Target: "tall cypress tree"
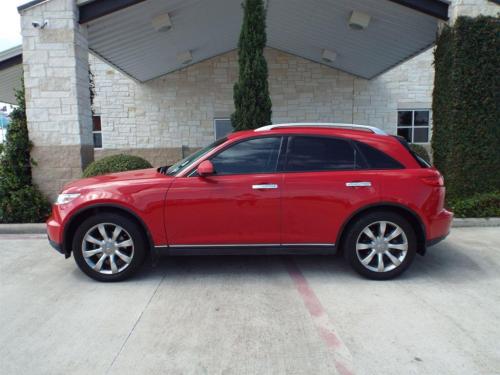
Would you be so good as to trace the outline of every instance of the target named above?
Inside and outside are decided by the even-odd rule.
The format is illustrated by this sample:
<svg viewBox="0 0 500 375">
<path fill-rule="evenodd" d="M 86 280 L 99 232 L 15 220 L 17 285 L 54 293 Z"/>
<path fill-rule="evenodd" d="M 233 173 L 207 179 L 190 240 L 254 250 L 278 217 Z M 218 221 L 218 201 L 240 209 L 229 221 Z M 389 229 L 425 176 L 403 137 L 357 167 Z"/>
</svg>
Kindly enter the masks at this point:
<svg viewBox="0 0 500 375">
<path fill-rule="evenodd" d="M 234 87 L 234 96 L 235 112 L 231 115 L 232 124 L 235 130 L 254 129 L 271 123 L 272 106 L 269 93 L 268 80 L 268 70 L 266 61 L 263 54 L 266 43 L 266 11 L 262 0 L 245 0 L 243 4 L 244 14 L 243 22 L 238 45 L 239 71 L 239 78 Z"/>
</svg>

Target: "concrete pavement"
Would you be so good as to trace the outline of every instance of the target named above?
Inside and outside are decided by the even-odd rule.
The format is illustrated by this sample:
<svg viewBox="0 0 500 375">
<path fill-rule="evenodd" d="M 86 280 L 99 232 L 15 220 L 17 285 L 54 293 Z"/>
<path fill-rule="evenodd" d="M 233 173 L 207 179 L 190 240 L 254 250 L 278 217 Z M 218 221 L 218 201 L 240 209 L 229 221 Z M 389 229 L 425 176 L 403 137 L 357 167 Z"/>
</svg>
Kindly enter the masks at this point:
<svg viewBox="0 0 500 375">
<path fill-rule="evenodd" d="M 0 235 L 0 374 L 357 374 L 500 374 L 500 286 L 499 227 L 487 228 L 456 228 L 446 241 L 430 249 L 425 257 L 418 256 L 412 267 L 401 278 L 386 282 L 375 282 L 360 278 L 338 257 L 193 257 L 163 258 L 155 269 L 147 264 L 138 277 L 123 283 L 103 284 L 90 280 L 78 270 L 72 259 L 66 260 L 51 249 L 43 235 Z"/>
</svg>

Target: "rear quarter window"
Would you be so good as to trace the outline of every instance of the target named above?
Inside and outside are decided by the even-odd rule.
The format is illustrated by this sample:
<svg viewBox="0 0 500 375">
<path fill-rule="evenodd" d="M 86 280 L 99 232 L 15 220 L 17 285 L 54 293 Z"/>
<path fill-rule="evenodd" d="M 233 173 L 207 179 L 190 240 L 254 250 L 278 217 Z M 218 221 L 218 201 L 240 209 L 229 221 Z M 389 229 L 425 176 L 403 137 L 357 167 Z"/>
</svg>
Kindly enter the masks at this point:
<svg viewBox="0 0 500 375">
<path fill-rule="evenodd" d="M 363 156 L 369 169 L 404 169 L 403 165 L 391 157 L 379 150 L 362 142 L 355 142 L 358 149 Z"/>
</svg>

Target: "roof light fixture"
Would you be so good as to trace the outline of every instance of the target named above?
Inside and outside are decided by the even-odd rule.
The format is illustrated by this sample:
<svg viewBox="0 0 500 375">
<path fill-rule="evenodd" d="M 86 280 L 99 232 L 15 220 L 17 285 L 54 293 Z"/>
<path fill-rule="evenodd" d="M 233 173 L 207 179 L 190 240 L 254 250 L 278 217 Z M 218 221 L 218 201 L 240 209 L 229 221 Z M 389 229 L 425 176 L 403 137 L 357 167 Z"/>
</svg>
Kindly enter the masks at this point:
<svg viewBox="0 0 500 375">
<path fill-rule="evenodd" d="M 327 63 L 331 63 L 335 61 L 337 57 L 337 53 L 336 52 L 324 49 L 321 56 L 322 60 Z"/>
<path fill-rule="evenodd" d="M 367 28 L 370 22 L 371 18 L 371 16 L 365 13 L 357 11 L 352 11 L 352 12 L 349 19 L 349 27 L 354 30 L 362 30 Z"/>
<path fill-rule="evenodd" d="M 152 24 L 154 29 L 158 32 L 166 32 L 172 28 L 172 25 L 170 17 L 168 13 L 167 13 L 156 16 L 152 20 Z"/>
<path fill-rule="evenodd" d="M 179 63 L 184 64 L 186 64 L 192 61 L 192 55 L 191 51 L 188 50 L 188 51 L 178 53 L 177 55 L 177 59 Z"/>
</svg>

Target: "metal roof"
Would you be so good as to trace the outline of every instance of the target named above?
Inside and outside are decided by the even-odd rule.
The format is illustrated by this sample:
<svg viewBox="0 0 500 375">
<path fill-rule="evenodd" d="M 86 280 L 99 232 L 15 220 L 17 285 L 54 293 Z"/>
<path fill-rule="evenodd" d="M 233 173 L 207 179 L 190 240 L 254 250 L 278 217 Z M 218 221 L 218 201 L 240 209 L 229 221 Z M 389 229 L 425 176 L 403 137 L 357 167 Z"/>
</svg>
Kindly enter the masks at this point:
<svg viewBox="0 0 500 375">
<path fill-rule="evenodd" d="M 21 88 L 22 71 L 22 46 L 17 46 L 6 51 L 0 52 L 0 102 L 12 104 L 16 104 L 15 94 L 15 90 Z"/>
<path fill-rule="evenodd" d="M 417 8 L 423 4 L 445 4 L 435 0 L 427 0 L 418 2 L 406 0 L 315 0 L 268 0 L 267 29 L 268 46 L 368 79 L 372 78 L 428 48 L 434 44 L 438 28 L 439 19 Z M 242 9 L 239 0 L 125 0 L 132 5 L 88 22 L 89 47 L 99 55 L 140 81 L 146 81 L 181 68 L 229 51 L 236 48 L 242 19 Z M 370 23 L 365 30 L 352 30 L 347 23 L 353 9 L 371 15 Z M 152 25 L 153 16 L 169 13 L 173 28 L 167 32 L 156 32 Z M 185 65 L 177 61 L 176 54 L 190 51 L 193 57 L 191 62 Z M 324 49 L 337 53 L 337 59 L 330 63 L 323 61 L 321 55 Z M 98 1 L 88 5 L 97 7 L 102 2 Z"/>
<path fill-rule="evenodd" d="M 267 46 L 365 78 L 370 79 L 394 67 L 433 45 L 438 28 L 439 19 L 447 19 L 448 4 L 439 0 L 330 0 L 267 0 Z M 232 50 L 236 48 L 242 20 L 242 8 L 239 0 L 77 0 L 80 10 L 80 21 L 88 26 L 89 48 L 97 55 L 138 81 L 146 81 Z M 347 23 L 352 10 L 370 15 L 370 23 L 365 30 L 352 30 Z M 152 18 L 165 13 L 169 14 L 173 27 L 167 32 L 156 32 L 152 25 Z M 337 57 L 332 63 L 322 60 L 322 50 L 332 51 Z M 190 51 L 193 60 L 185 64 L 178 61 L 177 55 Z M 19 7 L 20 11 L 50 0 L 33 0 Z"/>
</svg>

